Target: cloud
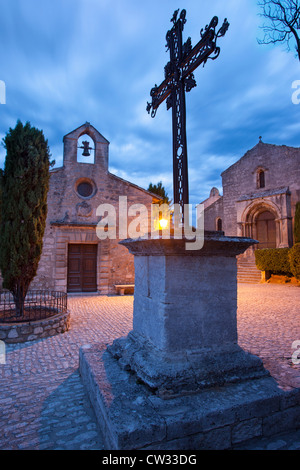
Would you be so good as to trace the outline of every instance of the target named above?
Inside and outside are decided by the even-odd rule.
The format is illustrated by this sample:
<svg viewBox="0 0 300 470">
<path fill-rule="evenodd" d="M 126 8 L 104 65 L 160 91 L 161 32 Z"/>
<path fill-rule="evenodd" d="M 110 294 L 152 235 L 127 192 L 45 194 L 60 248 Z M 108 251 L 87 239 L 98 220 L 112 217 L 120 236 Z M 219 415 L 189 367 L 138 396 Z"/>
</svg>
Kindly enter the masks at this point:
<svg viewBox="0 0 300 470">
<path fill-rule="evenodd" d="M 144 187 L 162 180 L 170 196 L 173 192 L 172 157 L 172 112 L 162 103 L 154 120 L 145 111 L 151 88 L 163 80 L 165 66 L 169 59 L 165 38 L 167 30 L 172 27 L 170 19 L 177 5 L 156 0 L 114 0 L 42 0 L 12 0 L 1 2 L 0 42 L 6 46 L 0 49 L 0 79 L 6 82 L 6 105 L 0 105 L 0 136 L 4 135 L 20 119 L 43 129 L 58 166 L 62 161 L 62 137 L 88 120 L 110 141 L 110 170 Z M 299 65 L 292 53 L 286 53 L 282 47 L 266 47 L 258 45 L 260 19 L 256 3 L 237 0 L 202 2 L 186 0 L 187 20 L 183 31 L 184 41 L 190 36 L 194 46 L 200 38 L 200 29 L 205 27 L 214 15 L 219 16 L 219 26 L 226 16 L 231 26 L 225 37 L 220 39 L 221 54 L 216 61 L 208 61 L 205 67 L 199 67 L 195 72 L 197 87 L 187 94 L 187 130 L 190 197 L 196 204 L 207 197 L 211 186 L 221 187 L 220 173 L 256 144 L 261 134 L 266 142 L 299 146 L 298 106 L 291 104 L 292 82 L 300 78 Z M 6 154 L 0 146 L 0 165 Z"/>
</svg>

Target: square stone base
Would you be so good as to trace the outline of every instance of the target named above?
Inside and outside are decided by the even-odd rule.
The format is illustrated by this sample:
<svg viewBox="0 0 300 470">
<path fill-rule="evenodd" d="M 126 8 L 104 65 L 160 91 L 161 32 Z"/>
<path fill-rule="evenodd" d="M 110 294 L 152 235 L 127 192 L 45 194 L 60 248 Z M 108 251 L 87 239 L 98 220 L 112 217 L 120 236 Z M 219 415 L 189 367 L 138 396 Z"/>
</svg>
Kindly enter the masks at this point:
<svg viewBox="0 0 300 470">
<path fill-rule="evenodd" d="M 150 449 L 155 450 L 215 450 L 230 449 L 253 438 L 268 436 L 298 428 L 300 427 L 300 389 L 285 393 L 279 389 L 273 378 L 267 377 L 205 390 L 197 393 L 165 400 L 156 395 L 137 379 L 135 374 L 121 369 L 119 362 L 106 350 L 106 345 L 83 346 L 80 351 L 80 371 L 83 382 L 92 404 L 105 441 L 105 450 L 116 450 Z"/>
</svg>

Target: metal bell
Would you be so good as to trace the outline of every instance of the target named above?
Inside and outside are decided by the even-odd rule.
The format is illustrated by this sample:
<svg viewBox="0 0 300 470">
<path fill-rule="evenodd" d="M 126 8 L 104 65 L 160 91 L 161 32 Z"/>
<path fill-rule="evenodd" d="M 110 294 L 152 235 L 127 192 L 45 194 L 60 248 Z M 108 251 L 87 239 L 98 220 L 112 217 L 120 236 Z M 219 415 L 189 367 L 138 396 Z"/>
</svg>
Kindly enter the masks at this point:
<svg viewBox="0 0 300 470">
<path fill-rule="evenodd" d="M 90 154 L 89 150 L 91 150 L 90 146 L 89 148 L 89 143 L 88 141 L 84 141 L 82 142 L 83 146 L 79 148 L 83 148 L 84 149 L 82 155 L 84 156 L 88 156 L 86 157 L 90 156 Z"/>
</svg>

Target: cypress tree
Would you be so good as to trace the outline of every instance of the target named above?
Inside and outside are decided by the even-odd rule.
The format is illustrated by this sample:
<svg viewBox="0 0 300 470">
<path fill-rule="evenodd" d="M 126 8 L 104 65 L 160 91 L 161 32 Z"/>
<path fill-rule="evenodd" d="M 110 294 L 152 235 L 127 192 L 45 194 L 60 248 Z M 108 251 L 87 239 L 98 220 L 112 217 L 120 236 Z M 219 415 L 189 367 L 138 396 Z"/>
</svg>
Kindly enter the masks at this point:
<svg viewBox="0 0 300 470">
<path fill-rule="evenodd" d="M 43 246 L 43 238 L 47 214 L 47 195 L 49 187 L 49 176 L 50 158 L 49 148 L 42 131 L 32 127 L 28 121 L 24 126 L 18 119 L 15 129 L 10 128 L 3 141 L 6 151 L 5 170 L 1 170 L 0 179 L 0 267 L 3 279 L 3 287 L 7 289 L 12 293 L 16 307 L 16 316 L 24 314 L 24 302 L 30 284 L 36 274 Z"/>
<path fill-rule="evenodd" d="M 294 222 L 294 244 L 300 243 L 300 201 L 296 203 L 296 208 Z"/>
</svg>

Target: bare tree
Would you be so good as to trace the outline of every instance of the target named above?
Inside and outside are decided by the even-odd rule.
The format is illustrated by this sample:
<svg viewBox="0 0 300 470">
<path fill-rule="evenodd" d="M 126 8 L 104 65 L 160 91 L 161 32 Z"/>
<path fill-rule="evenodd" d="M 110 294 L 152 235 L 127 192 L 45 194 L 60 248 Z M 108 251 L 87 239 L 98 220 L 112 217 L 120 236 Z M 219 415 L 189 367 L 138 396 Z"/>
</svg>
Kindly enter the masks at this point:
<svg viewBox="0 0 300 470">
<path fill-rule="evenodd" d="M 288 51 L 290 51 L 290 46 L 293 41 L 297 42 L 295 48 L 297 53 L 296 56 L 300 62 L 300 39 L 299 35 L 300 29 L 300 0 L 263 0 L 258 2 L 258 4 L 262 9 L 262 13 L 259 15 L 269 20 L 262 27 L 265 34 L 263 39 L 258 41 L 259 44 L 267 44 L 286 43 Z"/>
</svg>

